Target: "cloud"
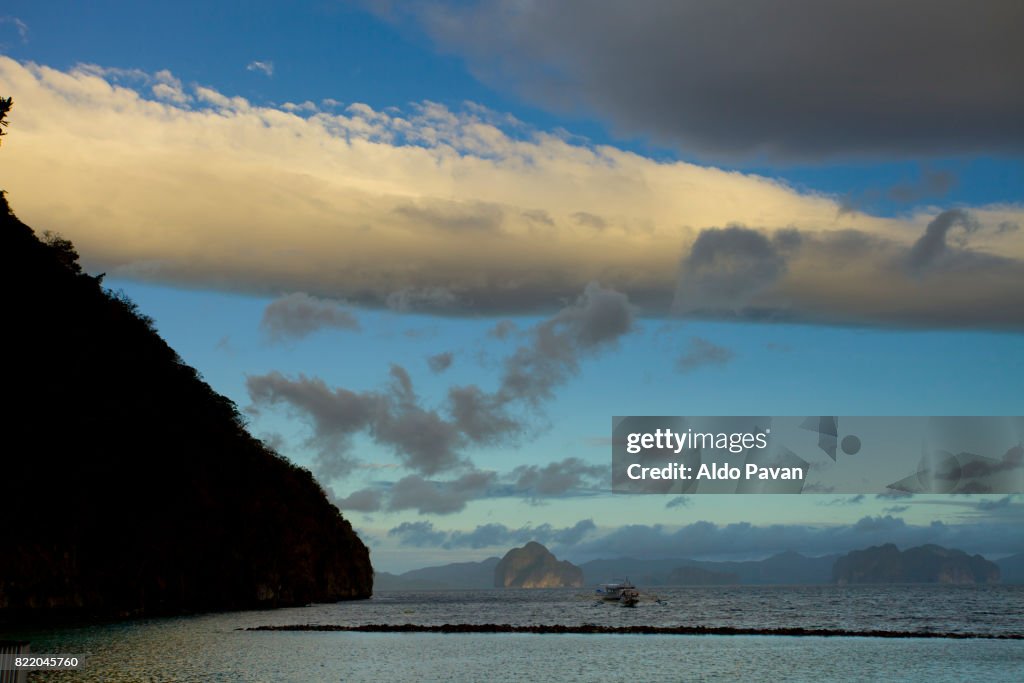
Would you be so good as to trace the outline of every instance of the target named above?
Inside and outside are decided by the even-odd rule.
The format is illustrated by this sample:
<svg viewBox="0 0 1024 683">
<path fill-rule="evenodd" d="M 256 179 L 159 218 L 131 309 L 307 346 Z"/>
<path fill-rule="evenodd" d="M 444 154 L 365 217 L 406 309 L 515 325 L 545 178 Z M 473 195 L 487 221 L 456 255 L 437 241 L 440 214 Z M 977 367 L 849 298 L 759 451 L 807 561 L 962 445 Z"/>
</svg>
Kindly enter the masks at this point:
<svg viewBox="0 0 1024 683">
<path fill-rule="evenodd" d="M 387 411 L 380 413 L 373 426 L 373 436 L 379 442 L 393 446 L 398 457 L 409 468 L 429 475 L 466 465 L 466 460 L 457 454 L 462 442 L 458 428 L 435 411 L 421 407 L 412 392 L 411 388 Z M 402 373 L 406 381 L 409 377 L 400 366 L 393 366 L 393 374 Z"/>
<path fill-rule="evenodd" d="M 761 232 L 741 226 L 732 226 L 724 229 L 712 228 L 701 232 L 683 263 L 676 298 L 677 310 L 691 310 L 745 307 L 763 290 L 776 284 L 786 272 L 786 259 L 776 244 Z"/>
<path fill-rule="evenodd" d="M 888 189 L 888 197 L 894 201 L 905 203 L 915 203 L 927 198 L 944 197 L 957 185 L 957 176 L 948 170 L 922 169 L 920 178 L 915 181 L 909 181 L 898 183 Z"/>
<path fill-rule="evenodd" d="M 964 207 L 983 228 L 971 234 L 969 248 L 950 242 L 948 253 L 1002 258 L 961 261 L 952 277 L 912 277 L 893 264 L 936 217 L 934 209 L 898 218 L 839 214 L 839 199 L 796 189 L 773 179 L 680 162 L 662 162 L 608 146 L 591 145 L 526 127 L 474 105 L 455 112 L 430 101 L 381 112 L 358 102 L 330 112 L 262 106 L 200 85 L 179 85 L 172 75 L 83 65 L 67 72 L 0 57 L 0 91 L 18 93 L 5 153 L 5 187 L 19 216 L 38 230 L 56 229 L 74 241 L 88 269 L 115 277 L 269 295 L 292 291 L 355 305 L 461 315 L 548 314 L 558 302 L 573 301 L 590 281 L 622 293 L 646 315 L 665 315 L 673 301 L 686 315 L 762 313 L 811 322 L 990 327 L 1021 326 L 1016 285 L 1024 252 L 1024 231 L 998 231 L 995 226 L 1024 224 L 1021 206 Z M 583 212 L 605 222 L 601 230 L 579 222 Z M 794 233 L 803 237 L 799 246 L 786 241 Z"/>
<path fill-rule="evenodd" d="M 452 365 L 454 357 L 451 352 L 443 352 L 437 354 L 431 355 L 427 357 L 427 364 L 431 371 L 438 374 L 443 372 L 448 369 Z"/>
<path fill-rule="evenodd" d="M 691 503 L 690 497 L 686 496 L 675 496 L 665 504 L 666 509 L 672 509 L 682 507 L 689 507 Z"/>
<path fill-rule="evenodd" d="M 578 543 L 586 536 L 596 529 L 596 526 L 592 520 L 588 519 L 579 521 L 572 527 L 561 529 L 552 529 L 550 535 L 545 542 L 552 542 L 560 546 L 572 546 Z M 548 525 L 541 525 L 546 528 Z"/>
<path fill-rule="evenodd" d="M 271 342 L 281 342 L 301 339 L 323 328 L 331 328 L 354 331 L 360 330 L 360 325 L 354 314 L 337 302 L 325 300 L 301 292 L 285 295 L 271 302 L 265 309 L 261 322 L 261 328 Z"/>
<path fill-rule="evenodd" d="M 405 522 L 390 529 L 387 533 L 388 538 L 397 538 L 401 545 L 420 547 L 440 546 L 447 537 L 446 533 L 435 529 L 431 522 Z"/>
<path fill-rule="evenodd" d="M 704 366 L 717 365 L 721 366 L 727 364 L 735 357 L 735 353 L 730 349 L 720 346 L 700 337 L 692 337 L 688 349 L 677 359 L 676 367 L 680 372 L 687 373 Z"/>
<path fill-rule="evenodd" d="M 489 548 L 500 548 L 505 549 L 532 541 L 563 548 L 573 546 L 595 530 L 596 526 L 591 519 L 578 521 L 574 526 L 559 528 L 553 527 L 549 524 L 511 528 L 501 523 L 492 523 L 480 525 L 469 531 L 444 531 L 436 529 L 431 522 L 405 522 L 389 530 L 387 536 L 397 538 L 401 545 L 416 547 L 472 548 L 476 549 Z"/>
<path fill-rule="evenodd" d="M 851 192 L 842 197 L 837 216 L 853 215 L 863 210 L 865 206 L 885 200 L 903 204 L 916 204 L 926 200 L 935 200 L 945 197 L 959 182 L 958 176 L 952 171 L 923 167 L 917 178 L 901 181 L 885 188 L 871 187 L 857 193 Z"/>
<path fill-rule="evenodd" d="M 634 308 L 625 295 L 595 283 L 588 283 L 577 300 L 529 329 L 525 336 L 526 342 L 520 345 L 505 360 L 499 387 L 493 392 L 487 392 L 475 385 L 451 387 L 448 392 L 448 408 L 456 428 L 471 441 L 480 444 L 493 444 L 516 439 L 528 431 L 525 411 L 536 411 L 545 402 L 553 398 L 554 391 L 578 373 L 581 359 L 615 347 L 619 338 L 631 331 L 634 325 Z M 510 329 L 499 322 L 492 334 L 498 329 L 503 337 L 510 334 Z"/>
<path fill-rule="evenodd" d="M 510 320 L 500 320 L 487 334 L 495 339 L 504 340 L 517 330 L 516 324 Z"/>
<path fill-rule="evenodd" d="M 380 491 L 372 489 L 364 489 L 355 492 L 348 496 L 343 498 L 336 498 L 333 502 L 343 511 L 374 512 L 380 510 L 382 497 Z"/>
<path fill-rule="evenodd" d="M 496 444 L 524 433 L 525 427 L 520 418 L 508 414 L 508 402 L 493 394 L 486 392 L 474 385 L 450 387 L 448 391 L 448 409 L 457 428 L 471 441 L 478 444 Z"/>
<path fill-rule="evenodd" d="M 281 109 L 289 112 L 298 113 L 315 113 L 319 111 L 319 109 L 315 103 L 307 100 L 301 103 L 286 102 L 280 105 Z"/>
<path fill-rule="evenodd" d="M 634 323 L 634 309 L 626 295 L 593 282 L 585 287 L 583 294 L 574 305 L 568 306 L 532 329 L 530 343 L 520 346 L 506 361 L 498 396 L 501 402 L 520 401 L 534 405 L 551 398 L 554 388 L 564 383 L 578 372 L 578 364 L 581 357 L 615 346 L 619 338 L 632 330 Z"/>
<path fill-rule="evenodd" d="M 151 88 L 151 92 L 158 100 L 162 100 L 181 105 L 188 103 L 193 98 L 185 92 L 182 82 L 177 78 L 168 70 L 162 70 L 155 73 L 152 78 L 154 82 Z"/>
<path fill-rule="evenodd" d="M 342 510 L 349 509 L 366 512 L 415 510 L 421 514 L 450 514 L 464 510 L 469 503 L 475 500 L 502 498 L 519 498 L 535 503 L 552 498 L 579 495 L 590 495 L 607 489 L 608 467 L 589 464 L 579 459 L 572 457 L 542 465 L 523 465 L 503 474 L 467 466 L 460 476 L 446 480 L 409 474 L 395 482 L 378 482 L 374 486 L 358 490 L 346 497 L 335 501 Z"/>
<path fill-rule="evenodd" d="M 875 495 L 875 500 L 885 500 L 908 499 L 913 498 L 916 494 L 909 492 L 901 491 L 894 489 L 889 489 L 881 493 Z"/>
<path fill-rule="evenodd" d="M 446 548 L 453 548 L 465 547 L 477 549 L 491 547 L 505 547 L 521 542 L 522 534 L 517 534 L 517 530 L 511 529 L 502 524 L 490 523 L 491 524 L 480 525 L 468 532 L 457 531 L 451 532 L 443 544 Z"/>
<path fill-rule="evenodd" d="M 598 230 L 602 230 L 608 226 L 607 222 L 600 216 L 588 212 L 580 211 L 573 214 L 571 217 L 580 225 L 592 228 Z"/>
<path fill-rule="evenodd" d="M 377 443 L 391 447 L 403 465 L 409 469 L 429 475 L 464 466 L 467 462 L 456 453 L 460 443 L 458 430 L 434 411 L 420 407 L 407 372 L 401 366 L 391 365 L 391 386 L 384 392 L 353 392 L 342 388 L 330 389 L 322 380 L 301 375 L 292 380 L 277 372 L 247 377 L 246 386 L 254 407 L 284 405 L 297 417 L 308 420 L 312 426 L 311 444 L 319 448 L 315 463 L 316 474 L 327 480 L 347 474 L 356 463 L 349 454 L 349 441 L 354 434 L 368 430 Z"/>
<path fill-rule="evenodd" d="M 259 72 L 268 77 L 272 77 L 274 72 L 274 64 L 270 61 L 260 61 L 256 60 L 249 63 L 246 67 L 246 71 Z"/>
<path fill-rule="evenodd" d="M 553 396 L 553 390 L 578 373 L 580 359 L 614 347 L 620 337 L 633 329 L 633 308 L 625 295 L 591 282 L 577 300 L 531 328 L 526 342 L 506 359 L 499 389 L 489 393 L 474 385 L 454 386 L 447 391 L 446 415 L 422 405 L 406 369 L 392 363 L 388 388 L 382 391 L 355 392 L 342 388 L 330 389 L 322 380 L 301 375 L 293 380 L 277 372 L 247 377 L 247 389 L 256 412 L 265 406 L 283 406 L 312 426 L 311 444 L 319 449 L 315 465 L 318 474 L 328 480 L 347 474 L 355 464 L 348 452 L 352 435 L 366 431 L 375 442 L 391 447 L 405 468 L 429 476 L 471 465 L 459 452 L 467 445 L 509 443 L 528 432 L 526 410 L 534 411 Z M 304 297 L 282 299 L 267 308 L 275 307 L 268 328 L 280 334 L 304 332 L 325 319 L 324 303 Z M 425 482 L 410 481 L 406 484 L 424 496 L 436 491 Z M 391 490 L 392 505 L 401 490 Z M 441 500 L 422 507 L 444 506 Z M 327 319 L 336 321 L 333 309 Z"/>
<path fill-rule="evenodd" d="M 959 209 L 943 211 L 928 224 L 923 235 L 914 243 L 909 252 L 907 261 L 909 268 L 913 271 L 921 271 L 938 264 L 951 256 L 951 251 L 947 242 L 950 231 L 956 227 L 960 227 L 968 233 L 978 230 L 981 226 L 966 212 Z"/>
<path fill-rule="evenodd" d="M 263 375 L 246 377 L 246 388 L 255 407 L 282 405 L 287 407 L 296 417 L 307 420 L 312 426 L 311 444 L 318 449 L 314 466 L 317 476 L 326 481 L 348 474 L 356 464 L 348 452 L 348 443 L 352 435 L 366 429 L 376 422 L 379 414 L 388 410 L 389 397 L 373 392 L 356 393 L 341 388 L 331 390 L 322 380 L 301 375 L 291 380 L 277 371 Z"/>
<path fill-rule="evenodd" d="M 23 44 L 28 44 L 29 26 L 19 18 L 11 16 L 2 16 L 0 19 L 0 24 L 9 24 L 13 26 L 17 32 L 20 40 Z"/>
<path fill-rule="evenodd" d="M 393 211 L 413 223 L 429 226 L 439 231 L 450 231 L 456 233 L 495 233 L 500 230 L 505 213 L 497 205 L 481 202 L 456 202 L 437 200 L 429 200 L 415 204 L 411 203 L 398 205 Z"/>
<path fill-rule="evenodd" d="M 518 93 L 543 106 L 563 111 L 596 113 L 621 134 L 648 138 L 711 158 L 724 159 L 807 161 L 831 157 L 912 156 L 1018 151 L 1024 148 L 1024 94 L 1015 65 L 1024 62 L 1024 50 L 1016 28 L 1024 23 L 1024 7 L 1014 0 L 998 0 L 981 4 L 911 0 L 896 3 L 880 0 L 750 2 L 738 13 L 731 5 L 692 0 L 625 6 L 615 0 L 578 0 L 557 3 L 486 0 L 471 4 L 442 1 L 408 5 L 390 17 L 411 17 L 443 47 L 465 57 L 475 75 L 494 87 Z"/>
<path fill-rule="evenodd" d="M 607 487 L 610 476 L 609 466 L 591 465 L 580 459 L 571 457 L 562 460 L 549 463 L 543 466 L 527 465 L 516 467 L 511 474 L 515 489 L 528 495 L 535 500 L 544 497 L 556 496 L 578 489 L 592 489 L 602 483 Z"/>
<path fill-rule="evenodd" d="M 235 348 L 231 340 L 230 335 L 223 335 L 217 342 L 214 348 L 228 355 L 235 355 Z"/>
<path fill-rule="evenodd" d="M 913 243 L 851 229 L 812 233 L 795 229 L 771 231 L 738 226 L 703 230 L 682 262 L 672 310 L 682 316 L 775 321 L 794 321 L 909 326 L 1020 328 L 1024 322 L 1024 290 L 1014 284 L 1024 278 L 1024 259 L 998 254 L 982 246 L 1006 238 L 994 222 L 982 222 L 978 212 L 952 208 L 931 218 Z M 964 230 L 953 239 L 951 233 L 960 226 Z"/>
<path fill-rule="evenodd" d="M 470 500 L 483 497 L 488 487 L 494 484 L 496 475 L 492 472 L 472 471 L 451 481 L 440 482 L 427 480 L 417 475 L 407 476 L 394 483 L 390 488 L 387 509 L 391 511 L 416 510 L 421 514 L 449 514 L 462 511 Z"/>
<path fill-rule="evenodd" d="M 1014 497 L 1008 495 L 994 501 L 987 500 L 979 501 L 976 508 L 980 511 L 991 511 L 1003 509 L 1009 507 L 1012 503 Z"/>
<path fill-rule="evenodd" d="M 833 499 L 825 503 L 820 503 L 821 505 L 832 506 L 841 506 L 858 505 L 864 501 L 866 497 L 863 493 L 857 495 L 844 498 Z"/>
<path fill-rule="evenodd" d="M 398 312 L 424 311 L 431 312 L 457 312 L 461 306 L 457 296 L 447 287 L 429 286 L 431 287 L 405 287 L 387 294 L 384 301 L 387 307 Z"/>
</svg>

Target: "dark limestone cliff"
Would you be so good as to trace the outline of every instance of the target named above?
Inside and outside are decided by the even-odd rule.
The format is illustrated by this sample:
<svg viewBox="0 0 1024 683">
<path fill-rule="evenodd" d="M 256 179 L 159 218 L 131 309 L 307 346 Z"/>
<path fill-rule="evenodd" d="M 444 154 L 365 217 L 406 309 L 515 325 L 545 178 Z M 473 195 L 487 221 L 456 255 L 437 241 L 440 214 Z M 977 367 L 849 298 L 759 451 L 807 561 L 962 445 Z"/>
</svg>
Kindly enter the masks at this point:
<svg viewBox="0 0 1024 683">
<path fill-rule="evenodd" d="M 0 454 L 0 621 L 61 613 L 118 616 L 280 606 L 369 597 L 374 576 L 367 549 L 312 477 L 250 436 L 234 404 L 214 391 L 158 335 L 152 323 L 126 298 L 102 289 L 100 278 L 83 274 L 71 243 L 48 235 L 41 240 L 11 213 L 4 198 L 0 203 L 0 283 L 4 296 L 5 363 L 3 384 L 6 396 L 4 444 Z"/>
<path fill-rule="evenodd" d="M 962 551 L 933 545 L 926 545 L 908 549 L 902 553 L 893 543 L 852 552 L 837 559 L 833 568 L 833 578 L 836 583 L 843 584 L 876 583 L 933 583 L 956 584 L 999 583 L 1000 571 L 998 566 L 979 555 L 970 556 Z"/>
<path fill-rule="evenodd" d="M 509 588 L 543 588 L 578 587 L 583 585 L 583 573 L 580 568 L 567 561 L 560 561 L 541 544 L 531 541 L 523 547 L 510 550 L 494 568 L 494 586 Z"/>
</svg>

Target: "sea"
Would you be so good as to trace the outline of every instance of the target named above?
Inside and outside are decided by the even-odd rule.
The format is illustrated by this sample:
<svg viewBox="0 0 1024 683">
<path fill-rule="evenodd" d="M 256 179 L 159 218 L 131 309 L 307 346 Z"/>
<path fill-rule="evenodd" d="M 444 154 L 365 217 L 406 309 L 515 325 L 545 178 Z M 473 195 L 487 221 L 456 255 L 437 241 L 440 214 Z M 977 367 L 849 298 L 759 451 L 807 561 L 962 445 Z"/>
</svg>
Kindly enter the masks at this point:
<svg viewBox="0 0 1024 683">
<path fill-rule="evenodd" d="M 367 600 L 266 611 L 252 611 L 49 627 L 8 627 L 0 632 L 0 638 L 30 640 L 32 654 L 74 654 L 84 656 L 80 670 L 31 672 L 28 681 L 174 682 L 459 681 L 794 681 L 1024 681 L 1024 641 L 992 637 L 1024 634 L 1024 586 L 897 585 L 893 586 L 719 586 L 663 588 L 644 592 L 640 605 L 630 608 L 597 600 L 591 589 L 418 591 L 382 592 Z M 843 636 L 572 634 L 500 633 L 422 633 L 246 630 L 266 626 L 356 626 L 373 624 L 438 626 L 443 624 L 580 625 L 732 628 L 753 631 L 798 628 L 844 632 Z M 878 630 L 944 636 L 887 638 L 862 635 Z M 952 638 L 955 634 L 985 637 Z"/>
</svg>

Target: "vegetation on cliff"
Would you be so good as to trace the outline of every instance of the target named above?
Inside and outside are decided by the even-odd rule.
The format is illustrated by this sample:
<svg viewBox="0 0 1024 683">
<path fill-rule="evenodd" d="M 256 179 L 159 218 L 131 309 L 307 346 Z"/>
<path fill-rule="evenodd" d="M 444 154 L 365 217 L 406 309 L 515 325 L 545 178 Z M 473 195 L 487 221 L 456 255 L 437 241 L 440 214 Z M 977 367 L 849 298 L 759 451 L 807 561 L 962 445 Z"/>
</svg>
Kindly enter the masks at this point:
<svg viewBox="0 0 1024 683">
<path fill-rule="evenodd" d="M 0 193 L 0 270 L 5 297 L 7 425 L 0 461 L 3 507 L 0 558 L 0 619 L 61 612 L 118 616 L 281 606 L 369 597 L 374 577 L 367 549 L 307 470 L 295 466 L 250 435 L 234 403 L 213 391 L 158 335 L 153 324 L 127 297 L 103 289 L 101 279 L 82 272 L 73 244 L 54 235 L 37 236 L 14 216 Z"/>
</svg>

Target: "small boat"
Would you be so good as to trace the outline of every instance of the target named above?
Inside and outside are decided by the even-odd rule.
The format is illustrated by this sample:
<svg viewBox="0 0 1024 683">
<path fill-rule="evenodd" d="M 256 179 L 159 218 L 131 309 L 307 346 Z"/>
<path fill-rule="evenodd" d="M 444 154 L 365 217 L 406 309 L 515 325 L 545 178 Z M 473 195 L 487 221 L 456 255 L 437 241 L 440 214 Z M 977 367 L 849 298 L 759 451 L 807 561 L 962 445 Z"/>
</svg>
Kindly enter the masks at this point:
<svg viewBox="0 0 1024 683">
<path fill-rule="evenodd" d="M 630 588 L 626 588 L 621 591 L 619 599 L 620 605 L 627 607 L 634 607 L 640 602 L 640 593 L 636 589 Z"/>
<path fill-rule="evenodd" d="M 610 583 L 600 584 L 594 592 L 600 599 L 607 601 L 620 601 L 624 591 L 632 591 L 638 594 L 634 585 L 627 578 L 623 580 L 616 580 Z"/>
</svg>

